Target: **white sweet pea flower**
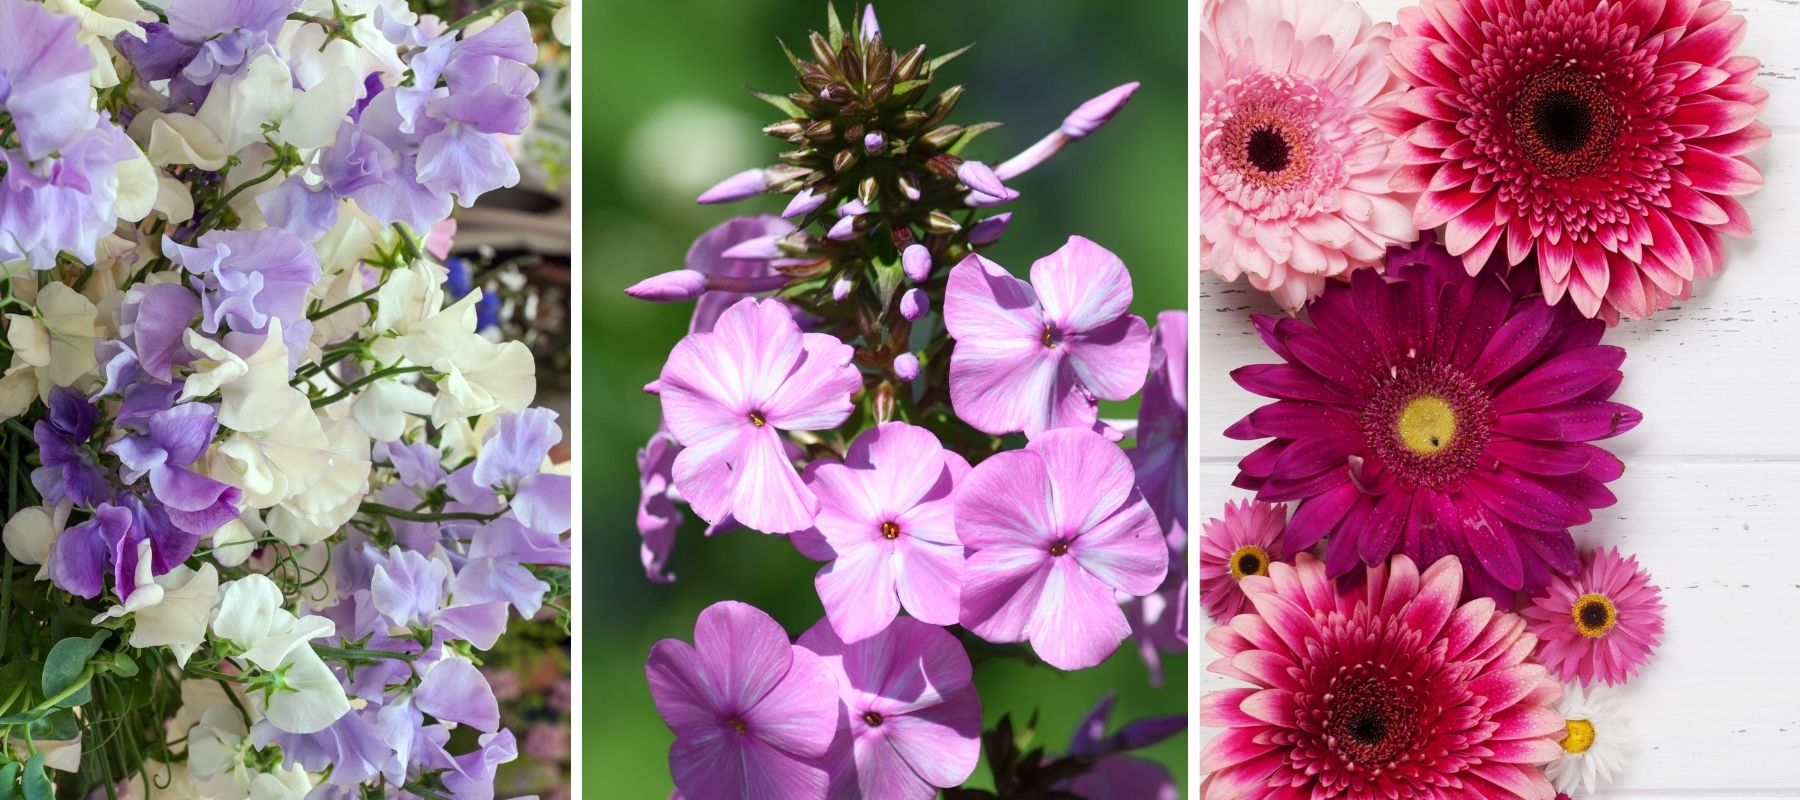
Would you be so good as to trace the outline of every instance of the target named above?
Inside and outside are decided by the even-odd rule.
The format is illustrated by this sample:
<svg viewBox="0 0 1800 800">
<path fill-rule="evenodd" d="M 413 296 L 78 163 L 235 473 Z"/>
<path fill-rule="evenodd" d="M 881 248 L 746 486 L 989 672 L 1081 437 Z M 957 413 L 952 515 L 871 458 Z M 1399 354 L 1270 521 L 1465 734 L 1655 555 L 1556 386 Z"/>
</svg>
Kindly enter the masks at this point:
<svg viewBox="0 0 1800 800">
<path fill-rule="evenodd" d="M 403 335 L 413 331 L 424 321 L 448 313 L 450 309 L 442 309 L 443 293 L 442 287 L 447 273 L 443 267 L 421 260 L 404 269 L 389 274 L 377 293 L 378 311 L 367 327 L 371 333 L 393 332 Z M 474 314 L 473 301 L 465 298 L 452 308 L 464 306 L 466 300 L 468 325 L 456 332 L 473 329 Z"/>
<path fill-rule="evenodd" d="M 302 149 L 314 149 L 332 142 L 337 128 L 362 93 L 360 74 L 343 68 L 322 70 L 313 84 L 295 90 L 295 79 L 286 60 L 271 47 L 257 52 L 243 70 L 216 78 L 196 117 L 219 135 L 226 153 L 235 153 L 263 139 L 265 126 L 275 126 L 274 139 Z"/>
<path fill-rule="evenodd" d="M 433 396 L 413 385 L 414 375 L 400 375 L 376 381 L 363 389 L 352 404 L 352 414 L 369 438 L 379 442 L 390 442 L 401 438 L 407 430 L 409 416 L 424 416 L 430 414 L 434 401 Z"/>
<path fill-rule="evenodd" d="M 268 429 L 256 432 L 238 432 L 213 447 L 208 456 L 206 474 L 210 477 L 241 489 L 248 507 L 259 509 L 269 508 L 294 495 L 310 490 L 324 475 L 330 456 L 330 445 L 319 419 L 305 396 L 291 387 L 286 390 L 299 396 L 299 402 L 292 403 L 286 417 Z"/>
<path fill-rule="evenodd" d="M 250 787 L 257 774 L 247 763 L 252 750 L 247 728 L 237 710 L 227 703 L 221 702 L 205 706 L 198 722 L 187 730 L 187 765 L 194 784 L 202 796 L 217 800 L 247 800 L 250 796 Z"/>
<path fill-rule="evenodd" d="M 574 37 L 574 9 L 576 0 L 567 0 L 553 17 L 551 26 L 553 34 L 558 41 L 567 46 L 572 46 Z"/>
<path fill-rule="evenodd" d="M 97 323 L 98 311 L 93 302 L 63 283 L 51 282 L 42 288 L 37 297 L 37 319 L 42 325 L 48 338 L 49 363 L 36 368 L 39 398 L 47 400 L 51 389 L 57 386 L 70 386 L 86 390 L 98 383 L 94 346 L 101 333 Z"/>
<path fill-rule="evenodd" d="M 7 342 L 13 353 L 15 365 L 27 366 L 37 368 L 48 366 L 50 362 L 50 338 L 48 330 L 33 316 L 26 314 L 7 314 L 6 319 L 7 323 Z"/>
<path fill-rule="evenodd" d="M 122 604 L 113 606 L 93 620 L 95 625 L 105 620 L 130 615 L 134 623 L 128 644 L 140 648 L 167 646 L 175 656 L 180 667 L 205 640 L 208 623 L 219 595 L 219 584 L 216 569 L 210 564 L 204 564 L 198 572 L 180 564 L 162 576 L 151 577 L 150 541 L 146 540 L 139 544 L 137 587 Z"/>
<path fill-rule="evenodd" d="M 134 147 L 130 158 L 116 162 L 117 186 L 113 214 L 127 223 L 135 223 L 147 217 L 153 211 L 159 192 L 158 171 L 142 151 Z"/>
<path fill-rule="evenodd" d="M 298 734 L 316 733 L 330 726 L 351 709 L 348 699 L 341 683 L 309 645 L 302 644 L 289 651 L 278 666 L 273 671 L 273 683 L 265 702 L 265 715 L 270 724 L 281 730 Z"/>
<path fill-rule="evenodd" d="M 66 527 L 68 517 L 72 509 L 71 503 L 66 500 L 54 506 L 32 506 L 19 510 L 5 523 L 0 535 L 8 552 L 19 562 L 40 566 L 33 580 L 48 580 L 48 559 L 53 544 Z"/>
<path fill-rule="evenodd" d="M 195 372 L 183 388 L 182 400 L 203 397 L 217 391 L 221 398 L 218 417 L 220 425 L 232 431 L 255 433 L 270 430 L 291 415 L 299 404 L 310 408 L 309 401 L 289 384 L 289 352 L 282 339 L 280 319 L 270 319 L 268 334 L 256 351 L 242 359 L 222 346 L 190 329 L 185 336 L 188 347 L 201 355 L 194 365 Z"/>
<path fill-rule="evenodd" d="M 278 44 L 289 57 L 303 86 L 310 86 L 309 78 L 334 69 L 361 76 L 378 71 L 383 72 L 386 84 L 393 85 L 404 79 L 407 69 L 396 48 L 388 46 L 377 24 L 376 8 L 387 18 L 409 26 L 417 23 L 419 16 L 399 0 L 338 0 L 336 7 L 347 17 L 357 17 L 347 32 L 364 47 L 356 47 L 343 40 L 328 40 L 325 29 L 318 25 L 291 20 L 285 23 L 278 37 Z M 300 4 L 300 12 L 327 18 L 332 16 L 334 9 L 332 0 L 306 0 Z"/>
<path fill-rule="evenodd" d="M 216 638 L 230 643 L 239 651 L 238 660 L 252 664 L 265 671 L 277 671 L 294 649 L 305 647 L 310 652 L 309 640 L 335 635 L 335 622 L 320 616 L 297 617 L 285 608 L 282 592 L 272 580 L 261 574 L 252 574 L 221 586 L 218 605 L 212 617 L 211 630 Z"/>
<path fill-rule="evenodd" d="M 80 0 L 46 0 L 45 6 L 55 12 L 76 17 L 78 25 L 77 40 L 87 47 L 95 63 L 89 83 L 95 88 L 107 88 L 119 84 L 113 54 L 105 45 L 120 35 L 129 35 L 144 41 L 146 35 L 141 23 L 155 21 L 158 17 L 147 12 L 133 0 L 102 0 L 91 7 Z"/>
<path fill-rule="evenodd" d="M 226 150 L 224 141 L 212 128 L 194 116 L 185 114 L 155 114 L 148 112 L 132 122 L 132 130 L 148 127 L 146 154 L 155 166 L 192 165 L 208 170 L 217 170 L 223 167 L 232 151 Z"/>
<path fill-rule="evenodd" d="M 179 225 L 192 219 L 195 213 L 195 208 L 191 194 L 187 187 L 159 168 L 156 172 L 157 191 L 152 208 L 154 212 L 162 215 L 173 225 Z"/>
<path fill-rule="evenodd" d="M 350 520 L 369 490 L 369 477 L 372 469 L 370 439 L 355 422 L 347 419 L 331 421 L 325 424 L 330 450 L 324 475 L 309 491 L 290 497 L 272 511 L 268 520 L 270 532 L 291 546 L 300 547 L 322 542 Z"/>
<path fill-rule="evenodd" d="M 500 411 L 518 411 L 528 406 L 536 394 L 535 363 L 527 346 L 518 340 L 496 343 L 471 334 L 451 359 L 444 377 L 438 384 L 439 392 L 433 407 L 433 421 L 441 425 L 452 419 Z"/>
<path fill-rule="evenodd" d="M 19 366 L 15 359 L 15 366 L 0 378 L 0 420 L 10 419 L 23 414 L 37 398 L 37 390 L 35 370 L 28 366 Z"/>
</svg>

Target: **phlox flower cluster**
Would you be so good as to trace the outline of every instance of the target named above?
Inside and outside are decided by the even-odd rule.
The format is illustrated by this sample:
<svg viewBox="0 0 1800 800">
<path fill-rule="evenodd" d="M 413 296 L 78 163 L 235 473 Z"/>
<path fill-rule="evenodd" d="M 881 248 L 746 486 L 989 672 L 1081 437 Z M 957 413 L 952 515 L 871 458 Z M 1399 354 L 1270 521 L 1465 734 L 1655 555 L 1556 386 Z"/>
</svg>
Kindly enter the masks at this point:
<svg viewBox="0 0 1800 800">
<path fill-rule="evenodd" d="M 570 476 L 548 456 L 563 435 L 554 412 L 534 407 L 534 361 L 525 345 L 478 334 L 479 292 L 449 292 L 443 260 L 454 231 L 452 209 L 519 180 L 507 142 L 531 125 L 538 34 L 525 14 L 492 7 L 460 20 L 421 16 L 395 0 L 172 0 L 166 4 L 0 1 L 0 262 L 0 310 L 5 311 L 0 406 L 7 591 L 0 594 L 1 791 L 213 798 L 492 797 L 495 769 L 519 754 L 514 734 L 501 727 L 499 702 L 477 665 L 514 621 L 562 609 L 569 563 Z"/>
</svg>

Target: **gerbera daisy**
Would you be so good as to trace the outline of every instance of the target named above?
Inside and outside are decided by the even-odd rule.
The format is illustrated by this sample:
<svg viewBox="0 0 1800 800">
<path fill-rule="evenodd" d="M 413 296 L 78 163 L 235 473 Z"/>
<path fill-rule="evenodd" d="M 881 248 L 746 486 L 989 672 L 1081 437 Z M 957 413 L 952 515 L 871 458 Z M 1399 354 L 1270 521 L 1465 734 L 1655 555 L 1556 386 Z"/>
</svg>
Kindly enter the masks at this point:
<svg viewBox="0 0 1800 800">
<path fill-rule="evenodd" d="M 1611 689 L 1597 688 L 1585 692 L 1580 686 L 1564 686 L 1563 697 L 1558 710 L 1565 721 L 1566 730 L 1558 756 L 1545 767 L 1546 774 L 1559 792 L 1592 792 L 1610 782 L 1619 772 L 1632 739 L 1629 722 L 1621 703 Z"/>
<path fill-rule="evenodd" d="M 1414 88 L 1373 112 L 1384 129 L 1399 136 L 1389 160 L 1403 165 L 1392 186 L 1421 193 L 1415 213 L 1420 229 L 1445 225 L 1448 248 L 1475 271 L 1498 249 L 1515 266 L 1534 253 L 1544 296 L 1553 304 L 1567 294 L 1586 316 L 1642 318 L 1690 295 L 1693 279 L 1711 277 L 1724 266 L 1720 234 L 1748 235 L 1750 221 L 1736 198 L 1760 187 L 1763 177 L 1743 155 L 1769 138 L 1769 128 L 1755 120 L 1768 92 L 1751 84 L 1760 62 L 1731 52 L 1743 37 L 1745 22 L 1724 0 L 1635 3 L 1604 0 L 1427 0 L 1400 13 L 1388 63 Z"/>
<path fill-rule="evenodd" d="M 1565 682 L 1578 679 L 1585 686 L 1597 680 L 1609 685 L 1619 685 L 1633 677 L 1659 644 L 1664 627 L 1660 590 L 1633 557 L 1624 557 L 1615 549 L 1589 552 L 1582 569 L 1571 578 L 1558 577 L 1551 583 L 1547 595 L 1533 598 L 1531 606 L 1521 611 L 1540 640 L 1536 658 Z"/>
<path fill-rule="evenodd" d="M 1384 157 L 1393 139 L 1378 128 L 1365 109 L 1398 96 L 1401 88 L 1384 64 L 1391 26 L 1374 23 L 1358 4 L 1344 0 L 1220 0 L 1206 8 L 1201 41 L 1201 268 L 1230 281 L 1247 274 L 1252 287 L 1269 292 L 1286 310 L 1295 310 L 1321 291 L 1327 278 L 1379 262 L 1386 246 L 1415 239 L 1410 198 L 1391 197 L 1388 183 L 1395 169 Z"/>
<path fill-rule="evenodd" d="M 1308 320 L 1256 318 L 1259 333 L 1286 363 L 1245 366 L 1231 375 L 1245 390 L 1274 399 L 1229 428 L 1225 435 L 1241 440 L 1273 439 L 1241 460 L 1235 485 L 1255 491 L 1264 502 L 1298 501 L 1288 525 L 1288 551 L 1299 552 L 1330 535 L 1326 558 L 1331 576 L 1345 575 L 1360 562 L 1379 565 L 1391 552 L 1402 552 L 1425 564 L 1451 554 L 1464 560 L 1470 590 L 1511 608 L 1515 590 L 1539 591 L 1554 574 L 1572 574 L 1580 564 L 1568 528 L 1591 520 L 1591 510 L 1615 502 L 1605 485 L 1624 470 L 1620 460 L 1590 442 L 1627 432 L 1641 420 L 1638 411 L 1608 399 L 1622 380 L 1623 349 L 1597 344 L 1605 327 L 1570 308 L 1519 297 L 1491 272 L 1472 278 L 1453 262 L 1397 252 L 1385 280 L 1373 271 L 1358 271 L 1349 285 L 1334 283 L 1310 306 Z"/>
<path fill-rule="evenodd" d="M 1199 567 L 1202 605 L 1215 622 L 1228 623 L 1232 617 L 1247 610 L 1248 602 L 1240 584 L 1247 577 L 1268 574 L 1270 564 L 1287 556 L 1283 541 L 1287 516 L 1285 507 L 1254 501 L 1231 501 L 1226 504 L 1223 514 L 1204 523 L 1200 540 Z"/>
<path fill-rule="evenodd" d="M 1404 555 L 1368 569 L 1362 584 L 1341 594 L 1319 560 L 1303 552 L 1294 564 L 1275 563 L 1267 576 L 1247 577 L 1242 585 L 1256 610 L 1210 631 L 1206 641 L 1223 656 L 1208 669 L 1254 686 L 1216 691 L 1201 699 L 1200 724 L 1224 729 L 1201 752 L 1202 797 L 1211 800 L 1257 797 L 1364 798 L 1416 798 L 1420 800 L 1548 800 L 1554 792 L 1539 766 L 1557 757 L 1564 722 L 1554 709 L 1562 689 L 1540 665 L 1527 661 L 1532 639 L 1521 619 L 1481 599 L 1459 607 L 1463 570 L 1457 559 L 1445 557 L 1421 574 Z"/>
</svg>

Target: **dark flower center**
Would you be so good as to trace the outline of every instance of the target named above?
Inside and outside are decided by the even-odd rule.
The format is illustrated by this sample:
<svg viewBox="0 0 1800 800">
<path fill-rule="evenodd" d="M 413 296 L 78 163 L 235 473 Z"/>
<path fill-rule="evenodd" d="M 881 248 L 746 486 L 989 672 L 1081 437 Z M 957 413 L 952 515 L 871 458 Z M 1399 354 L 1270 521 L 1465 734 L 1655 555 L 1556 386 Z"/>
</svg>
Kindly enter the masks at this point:
<svg viewBox="0 0 1800 800">
<path fill-rule="evenodd" d="M 1551 69 L 1525 77 L 1507 118 L 1523 155 L 1545 174 L 1554 177 L 1572 177 L 1587 174 L 1603 166 L 1611 157 L 1614 142 L 1625 125 L 1604 85 L 1592 77 L 1568 70 Z"/>
<path fill-rule="evenodd" d="M 1286 169 L 1290 163 L 1291 147 L 1280 132 L 1271 127 L 1260 127 L 1250 132 L 1246 147 L 1246 159 L 1250 165 L 1265 173 L 1278 173 Z"/>
<path fill-rule="evenodd" d="M 727 719 L 727 724 L 731 726 L 736 733 L 740 734 L 747 734 L 748 730 L 747 724 L 738 717 L 734 716 Z"/>
<path fill-rule="evenodd" d="M 866 724 L 872 727 L 878 727 L 884 722 L 884 717 L 880 714 L 874 711 L 867 711 L 862 717 Z"/>
<path fill-rule="evenodd" d="M 1051 324 L 1045 324 L 1042 336 L 1042 343 L 1046 348 L 1055 349 L 1061 341 L 1061 336 Z"/>
<path fill-rule="evenodd" d="M 1372 395 L 1360 418 L 1367 446 L 1382 463 L 1412 483 L 1438 489 L 1455 482 L 1477 465 L 1487 445 L 1493 420 L 1489 392 L 1464 373 L 1448 365 L 1426 364 L 1401 369 Z"/>
<path fill-rule="evenodd" d="M 1228 563 L 1232 577 L 1237 580 L 1241 580 L 1248 576 L 1267 574 L 1270 560 L 1269 554 L 1261 547 L 1254 545 L 1243 545 L 1234 550 Z"/>
<path fill-rule="evenodd" d="M 1054 556 L 1061 556 L 1067 553 L 1069 548 L 1069 543 L 1067 540 L 1059 539 L 1052 543 L 1049 549 L 1050 554 Z"/>
<path fill-rule="evenodd" d="M 1389 680 L 1365 674 L 1348 676 L 1337 682 L 1328 702 L 1325 731 L 1332 750 L 1346 761 L 1366 767 L 1383 768 L 1412 749 L 1418 730 L 1419 708 Z M 1363 665 L 1352 672 L 1365 672 L 1369 665 Z"/>
<path fill-rule="evenodd" d="M 1617 624 L 1617 609 L 1609 598 L 1604 595 L 1596 593 L 1589 593 L 1579 597 L 1570 611 L 1579 633 L 1583 638 L 1597 639 L 1606 635 Z"/>
<path fill-rule="evenodd" d="M 749 413 L 749 421 L 756 427 L 762 427 L 766 424 L 766 420 L 759 410 L 754 410 Z"/>
<path fill-rule="evenodd" d="M 891 521 L 884 521 L 880 527 L 881 533 L 884 538 L 888 540 L 892 540 L 897 539 L 900 534 L 900 530 L 897 524 Z"/>
</svg>

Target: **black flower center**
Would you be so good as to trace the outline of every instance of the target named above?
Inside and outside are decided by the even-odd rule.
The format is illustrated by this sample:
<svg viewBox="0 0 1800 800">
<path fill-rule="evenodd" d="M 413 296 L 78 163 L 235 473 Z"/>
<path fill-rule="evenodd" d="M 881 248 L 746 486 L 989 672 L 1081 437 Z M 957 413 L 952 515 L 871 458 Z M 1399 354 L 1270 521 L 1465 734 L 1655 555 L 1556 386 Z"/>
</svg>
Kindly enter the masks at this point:
<svg viewBox="0 0 1800 800">
<path fill-rule="evenodd" d="M 1055 349 L 1061 341 L 1061 337 L 1053 325 L 1045 324 L 1042 336 L 1042 343 L 1046 348 Z"/>
<path fill-rule="evenodd" d="M 867 711 L 862 717 L 866 724 L 872 727 L 878 727 L 884 722 L 884 717 L 876 711 Z"/>
<path fill-rule="evenodd" d="M 1346 730 L 1349 736 L 1358 743 L 1365 745 L 1380 745 L 1387 737 L 1387 720 L 1379 711 L 1372 709 L 1364 709 L 1357 712 L 1347 723 Z"/>
<path fill-rule="evenodd" d="M 1246 146 L 1246 160 L 1257 169 L 1266 173 L 1278 173 L 1288 168 L 1291 158 L 1291 146 L 1278 130 L 1268 127 L 1254 129 L 1249 135 Z"/>
<path fill-rule="evenodd" d="M 1245 574 L 1259 574 L 1263 567 L 1263 563 L 1260 557 L 1253 553 L 1248 553 L 1239 557 L 1236 563 L 1238 571 Z"/>
<path fill-rule="evenodd" d="M 1346 761 L 1366 767 L 1381 768 L 1391 763 L 1414 747 L 1420 712 L 1418 705 L 1402 693 L 1392 681 L 1379 675 L 1380 671 L 1368 663 L 1349 670 L 1334 686 L 1330 696 L 1325 731 L 1331 749 Z"/>
<path fill-rule="evenodd" d="M 1578 634 L 1585 638 L 1596 639 L 1603 637 L 1616 625 L 1618 617 L 1616 607 L 1607 596 L 1596 593 L 1589 593 L 1578 597 L 1571 610 Z"/>
<path fill-rule="evenodd" d="M 1545 174 L 1554 177 L 1574 177 L 1590 173 L 1604 166 L 1610 159 L 1615 141 L 1625 126 L 1606 87 L 1593 77 L 1569 70 L 1553 69 L 1527 76 L 1513 102 L 1508 120 L 1522 154 Z"/>
</svg>

